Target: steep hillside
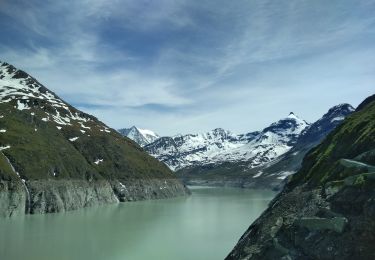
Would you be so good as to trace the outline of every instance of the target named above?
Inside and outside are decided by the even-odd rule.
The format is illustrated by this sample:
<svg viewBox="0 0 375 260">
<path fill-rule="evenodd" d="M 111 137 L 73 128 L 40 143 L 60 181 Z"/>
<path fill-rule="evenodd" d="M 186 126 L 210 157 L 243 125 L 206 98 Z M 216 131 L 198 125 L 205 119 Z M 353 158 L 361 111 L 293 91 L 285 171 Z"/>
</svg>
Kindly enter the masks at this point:
<svg viewBox="0 0 375 260">
<path fill-rule="evenodd" d="M 308 153 L 303 160 L 302 168 L 294 175 L 284 189 L 270 204 L 268 209 L 249 228 L 226 259 L 375 259 L 375 254 L 373 248 L 375 241 L 375 120 L 375 101 L 373 96 L 364 101 L 346 120 L 324 139 L 322 143 Z"/>
<path fill-rule="evenodd" d="M 26 213 L 40 213 L 64 211 L 92 205 L 122 201 L 166 197 L 186 194 L 186 189 L 175 177 L 173 173 L 162 163 L 148 155 L 134 142 L 124 137 L 95 118 L 76 109 L 65 102 L 26 73 L 6 63 L 0 63 L 0 215 L 7 216 Z"/>
</svg>

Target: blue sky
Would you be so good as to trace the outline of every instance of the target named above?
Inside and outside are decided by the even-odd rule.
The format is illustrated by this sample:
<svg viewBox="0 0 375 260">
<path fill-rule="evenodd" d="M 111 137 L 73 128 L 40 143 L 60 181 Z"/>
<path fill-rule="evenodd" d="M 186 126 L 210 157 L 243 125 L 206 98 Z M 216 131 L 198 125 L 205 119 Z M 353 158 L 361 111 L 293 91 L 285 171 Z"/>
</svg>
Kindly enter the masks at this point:
<svg viewBox="0 0 375 260">
<path fill-rule="evenodd" d="M 6 0 L 0 2 L 0 59 L 8 62 L 27 71 L 65 100 L 85 111 L 93 114 L 112 127 L 117 128 L 135 125 L 154 130 L 162 135 L 200 132 L 220 127 L 240 133 L 261 129 L 274 121 L 287 116 L 291 110 L 309 122 L 316 120 L 333 105 L 346 102 L 355 106 L 375 90 L 375 0 L 287 0 L 283 1 L 263 0 L 234 1 L 220 0 L 203 1 L 193 0 L 180 1 L 164 0 L 92 0 L 38 1 Z"/>
</svg>

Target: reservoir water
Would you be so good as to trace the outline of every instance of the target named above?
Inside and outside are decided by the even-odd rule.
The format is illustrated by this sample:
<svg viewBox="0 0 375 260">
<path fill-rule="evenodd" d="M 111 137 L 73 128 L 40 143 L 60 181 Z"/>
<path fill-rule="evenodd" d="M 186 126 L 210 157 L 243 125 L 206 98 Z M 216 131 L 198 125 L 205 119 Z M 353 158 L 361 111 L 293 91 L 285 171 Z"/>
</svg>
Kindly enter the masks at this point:
<svg viewBox="0 0 375 260">
<path fill-rule="evenodd" d="M 191 187 L 192 195 L 188 197 L 151 201 L 133 202 L 85 209 L 63 213 L 40 215 L 30 215 L 8 219 L 0 219 L 0 260 L 20 260 L 24 259 L 35 260 L 129 260 L 152 259 L 169 260 L 222 259 L 228 254 L 251 223 L 261 214 L 275 194 L 270 191 L 227 188 L 215 188 Z"/>
</svg>

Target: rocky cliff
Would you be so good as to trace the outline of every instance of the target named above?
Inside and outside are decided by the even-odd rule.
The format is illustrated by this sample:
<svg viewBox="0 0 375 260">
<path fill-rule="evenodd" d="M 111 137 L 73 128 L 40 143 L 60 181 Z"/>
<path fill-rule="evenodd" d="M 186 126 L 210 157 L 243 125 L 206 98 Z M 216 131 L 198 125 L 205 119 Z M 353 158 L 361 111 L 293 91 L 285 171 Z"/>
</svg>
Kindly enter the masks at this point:
<svg viewBox="0 0 375 260">
<path fill-rule="evenodd" d="M 339 126 L 319 145 L 308 153 L 303 160 L 302 168 L 294 175 L 283 190 L 270 204 L 268 208 L 249 228 L 226 259 L 375 259 L 374 247 L 375 243 L 375 121 L 375 95 L 366 100 Z"/>
</svg>

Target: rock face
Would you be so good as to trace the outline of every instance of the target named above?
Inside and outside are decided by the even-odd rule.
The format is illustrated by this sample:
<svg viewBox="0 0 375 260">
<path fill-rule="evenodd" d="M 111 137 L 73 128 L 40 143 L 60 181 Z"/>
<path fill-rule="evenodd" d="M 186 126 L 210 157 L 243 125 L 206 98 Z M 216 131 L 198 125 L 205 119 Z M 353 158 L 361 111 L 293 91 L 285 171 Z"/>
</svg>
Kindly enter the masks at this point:
<svg viewBox="0 0 375 260">
<path fill-rule="evenodd" d="M 17 69 L 6 63 L 0 63 L 0 215 L 5 216 L 20 214 L 56 212 L 75 209 L 88 206 L 123 201 L 156 198 L 163 198 L 188 194 L 186 187 L 177 180 L 172 172 L 162 163 L 147 154 L 134 142 L 124 137 L 95 118 L 76 109 L 65 102 L 26 73 Z M 128 192 L 122 191 L 122 185 L 131 187 Z"/>
<path fill-rule="evenodd" d="M 336 127 L 341 124 L 344 119 L 354 111 L 354 108 L 348 104 L 342 104 L 331 108 L 323 117 L 314 123 L 305 127 L 300 133 L 295 132 L 293 136 L 284 135 L 283 141 L 280 146 L 282 151 L 279 156 L 267 157 L 263 157 L 264 153 L 259 154 L 260 161 L 254 163 L 252 159 L 243 161 L 232 162 L 226 161 L 219 163 L 187 167 L 177 171 L 177 175 L 186 183 L 190 185 L 229 186 L 248 188 L 269 188 L 280 189 L 288 176 L 298 171 L 301 166 L 302 160 L 304 156 L 309 150 L 315 146 Z M 260 143 L 258 147 L 265 148 L 261 142 L 274 143 L 276 138 L 264 138 L 278 134 L 283 134 L 287 132 L 289 121 L 282 120 L 261 131 L 254 139 L 254 142 Z M 257 149 L 257 147 L 248 147 L 248 149 Z M 281 148 L 286 144 L 285 149 Z M 293 113 L 289 117 L 294 117 Z"/>
<path fill-rule="evenodd" d="M 268 208 L 249 228 L 241 238 L 236 246 L 226 259 L 375 259 L 375 254 L 373 248 L 375 241 L 375 108 L 375 101 L 371 98 L 364 101 L 355 112 L 351 115 L 316 147 L 305 155 L 301 169 L 292 177 L 283 190 L 270 204 Z"/>
</svg>

